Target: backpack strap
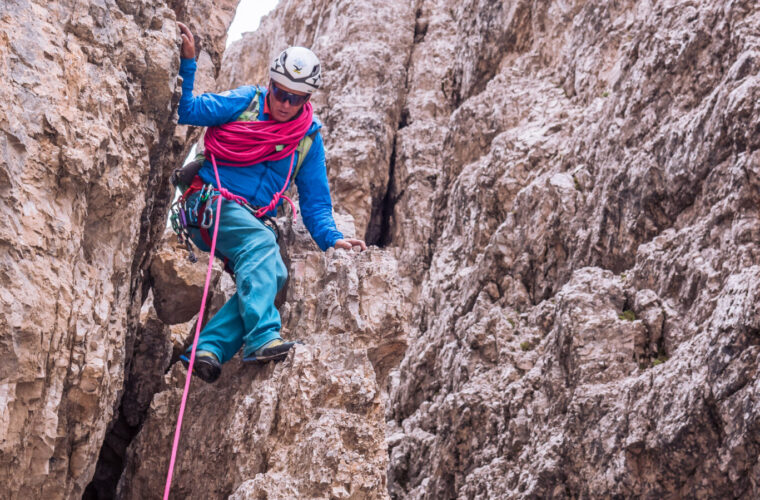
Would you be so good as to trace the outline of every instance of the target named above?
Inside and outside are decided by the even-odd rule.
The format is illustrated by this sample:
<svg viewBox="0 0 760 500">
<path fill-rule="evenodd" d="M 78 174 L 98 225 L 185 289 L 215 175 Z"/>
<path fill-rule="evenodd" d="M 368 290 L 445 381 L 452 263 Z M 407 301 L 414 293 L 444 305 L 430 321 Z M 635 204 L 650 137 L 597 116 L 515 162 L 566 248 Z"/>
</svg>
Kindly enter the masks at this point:
<svg viewBox="0 0 760 500">
<path fill-rule="evenodd" d="M 256 86 L 256 92 L 254 97 L 246 110 L 244 111 L 237 117 L 235 121 L 259 121 L 260 101 L 260 97 L 262 90 L 260 87 Z"/>
<path fill-rule="evenodd" d="M 299 143 L 296 150 L 298 154 L 298 158 L 294 173 L 292 177 L 295 179 L 299 172 L 304 160 L 310 149 L 318 132 L 319 131 L 314 131 L 314 132 L 305 136 Z"/>
</svg>

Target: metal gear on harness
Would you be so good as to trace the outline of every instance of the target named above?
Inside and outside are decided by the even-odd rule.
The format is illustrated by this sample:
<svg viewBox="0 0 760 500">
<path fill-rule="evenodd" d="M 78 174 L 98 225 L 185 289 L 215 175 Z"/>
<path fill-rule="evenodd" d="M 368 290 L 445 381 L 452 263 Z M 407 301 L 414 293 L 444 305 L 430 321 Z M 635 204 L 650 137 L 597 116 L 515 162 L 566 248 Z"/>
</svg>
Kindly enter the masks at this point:
<svg viewBox="0 0 760 500">
<path fill-rule="evenodd" d="M 171 208 L 170 222 L 173 230 L 177 235 L 179 243 L 188 250 L 188 260 L 193 263 L 197 263 L 197 258 L 193 250 L 190 228 L 197 228 L 205 244 L 210 247 L 211 240 L 209 233 L 214 218 L 213 201 L 220 194 L 212 184 L 201 185 L 200 177 L 177 199 Z M 276 241 L 279 242 L 281 233 L 275 219 L 265 214 L 258 215 L 264 207 L 253 206 L 246 200 L 234 200 L 274 232 Z M 234 277 L 234 271 L 229 264 L 229 259 L 221 254 L 216 254 L 223 262 L 224 270 Z M 194 202 L 190 199 L 194 197 Z"/>
<path fill-rule="evenodd" d="M 180 197 L 170 208 L 170 222 L 173 230 L 177 235 L 179 243 L 187 248 L 188 254 L 188 260 L 192 263 L 196 263 L 198 259 L 193 250 L 193 249 L 188 228 L 187 211 L 186 205 L 184 197 Z"/>
</svg>

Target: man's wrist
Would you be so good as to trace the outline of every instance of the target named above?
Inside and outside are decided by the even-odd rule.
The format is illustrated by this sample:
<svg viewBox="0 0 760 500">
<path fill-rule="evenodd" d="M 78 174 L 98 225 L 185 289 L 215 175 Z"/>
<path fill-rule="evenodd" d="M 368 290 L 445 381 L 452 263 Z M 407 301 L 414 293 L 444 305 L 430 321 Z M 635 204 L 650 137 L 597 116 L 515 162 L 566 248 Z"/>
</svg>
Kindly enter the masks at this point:
<svg viewBox="0 0 760 500">
<path fill-rule="evenodd" d="M 183 80 L 182 88 L 185 89 L 192 90 L 194 83 L 194 77 L 197 66 L 196 61 L 192 59 L 181 58 L 181 61 L 179 71 L 179 75 Z"/>
<path fill-rule="evenodd" d="M 344 237 L 342 233 L 338 233 L 336 236 L 335 234 L 333 240 L 329 246 L 330 247 L 335 247 L 335 244 L 340 240 L 344 239 Z"/>
</svg>

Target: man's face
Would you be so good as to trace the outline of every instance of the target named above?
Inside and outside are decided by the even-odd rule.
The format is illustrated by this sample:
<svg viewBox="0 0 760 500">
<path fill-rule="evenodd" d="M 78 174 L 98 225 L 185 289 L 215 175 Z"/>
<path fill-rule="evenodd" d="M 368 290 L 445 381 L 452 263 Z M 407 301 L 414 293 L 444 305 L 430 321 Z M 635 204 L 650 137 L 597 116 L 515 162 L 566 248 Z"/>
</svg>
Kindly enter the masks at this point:
<svg viewBox="0 0 760 500">
<path fill-rule="evenodd" d="M 274 120 L 280 122 L 285 122 L 293 119 L 305 103 L 309 97 L 308 93 L 292 90 L 274 81 L 270 81 L 269 92 L 269 103 L 270 117 Z"/>
</svg>

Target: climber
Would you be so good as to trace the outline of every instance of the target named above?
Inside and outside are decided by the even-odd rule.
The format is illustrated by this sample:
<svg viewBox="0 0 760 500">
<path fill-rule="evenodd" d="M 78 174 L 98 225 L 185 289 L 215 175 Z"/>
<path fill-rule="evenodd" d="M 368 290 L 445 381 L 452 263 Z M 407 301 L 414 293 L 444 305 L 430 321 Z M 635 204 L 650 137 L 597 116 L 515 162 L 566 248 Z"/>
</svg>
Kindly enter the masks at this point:
<svg viewBox="0 0 760 500">
<path fill-rule="evenodd" d="M 221 365 L 226 362 L 243 346 L 243 361 L 260 363 L 283 360 L 295 342 L 283 340 L 280 335 L 281 320 L 274 301 L 287 276 L 274 230 L 265 219 L 275 215 L 280 196 L 288 185 L 294 158 L 287 157 L 274 161 L 266 161 L 245 165 L 217 162 L 220 187 L 248 202 L 250 206 L 223 199 L 215 253 L 225 259 L 234 274 L 237 291 L 211 319 L 203 329 L 198 342 L 193 372 L 209 384 L 221 375 Z M 311 113 L 310 95 L 319 88 L 321 81 L 320 62 L 312 51 L 302 47 L 290 47 L 279 54 L 270 65 L 268 87 L 244 86 L 219 94 L 208 93 L 193 97 L 194 74 L 196 69 L 194 38 L 186 24 L 178 23 L 182 35 L 180 73 L 183 80 L 178 112 L 180 124 L 214 127 L 233 122 L 265 122 L 273 127 L 292 121 L 300 123 Z M 367 250 L 362 240 L 346 238 L 337 230 L 332 214 L 332 205 L 326 172 L 324 148 L 319 131 L 321 123 L 313 116 L 295 154 L 302 153 L 295 178 L 303 220 L 313 239 L 324 252 L 327 248 Z M 219 194 L 220 189 L 215 180 L 214 168 L 206 158 L 196 176 L 186 202 L 189 206 Z M 198 248 L 209 251 L 208 233 L 202 234 L 204 228 L 190 225 L 189 236 Z M 211 217 L 205 218 L 206 231 L 213 231 L 214 203 L 205 204 L 204 214 L 211 211 Z M 190 348 L 181 360 L 188 367 Z M 311 140 L 308 149 L 301 147 L 307 136 Z"/>
</svg>

